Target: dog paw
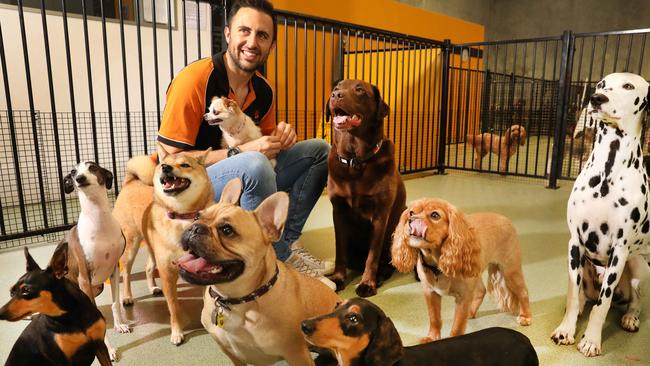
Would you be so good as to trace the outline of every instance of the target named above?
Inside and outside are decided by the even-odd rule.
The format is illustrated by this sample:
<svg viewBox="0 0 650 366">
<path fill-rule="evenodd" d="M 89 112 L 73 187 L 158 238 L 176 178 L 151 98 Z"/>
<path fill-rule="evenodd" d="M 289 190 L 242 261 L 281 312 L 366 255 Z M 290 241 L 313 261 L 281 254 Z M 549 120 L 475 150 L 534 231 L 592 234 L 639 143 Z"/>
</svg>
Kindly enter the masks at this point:
<svg viewBox="0 0 650 366">
<path fill-rule="evenodd" d="M 133 306 L 134 302 L 133 298 L 131 297 L 124 296 L 122 300 L 123 305 L 126 306 Z"/>
<path fill-rule="evenodd" d="M 588 357 L 592 357 L 597 356 L 601 354 L 601 346 L 599 341 L 591 340 L 585 337 L 578 343 L 577 349 L 583 354 Z"/>
<path fill-rule="evenodd" d="M 376 295 L 377 292 L 376 287 L 365 283 L 360 283 L 362 284 L 359 284 L 355 291 L 358 296 L 363 297 L 368 297 Z"/>
<path fill-rule="evenodd" d="M 563 329 L 561 325 L 552 333 L 551 338 L 555 343 L 559 345 L 563 345 L 574 344 L 575 342 L 574 336 L 575 330 L 571 331 Z"/>
<path fill-rule="evenodd" d="M 184 336 L 181 330 L 181 332 L 172 331 L 171 337 L 170 339 L 171 343 L 177 346 L 178 346 L 183 343 L 184 339 Z"/>
<path fill-rule="evenodd" d="M 326 277 L 330 280 L 336 285 L 336 291 L 338 292 L 344 290 L 346 286 L 345 283 L 345 277 L 339 274 L 335 273 L 332 275 Z"/>
<path fill-rule="evenodd" d="M 150 289 L 152 295 L 155 296 L 162 296 L 163 294 L 163 292 L 161 288 L 156 286 Z"/>
<path fill-rule="evenodd" d="M 131 332 L 131 328 L 129 324 L 123 323 L 117 323 L 113 325 L 115 330 L 116 331 L 120 333 L 129 333 Z"/>
<path fill-rule="evenodd" d="M 118 360 L 117 353 L 116 349 L 111 347 L 107 347 L 108 352 L 111 362 L 115 362 Z"/>
<path fill-rule="evenodd" d="M 640 323 L 639 318 L 633 314 L 625 314 L 621 319 L 621 325 L 624 330 L 631 332 L 638 332 Z"/>
<path fill-rule="evenodd" d="M 531 325 L 532 321 L 531 317 L 528 317 L 519 315 L 517 318 L 517 323 L 522 326 L 527 326 Z"/>
</svg>

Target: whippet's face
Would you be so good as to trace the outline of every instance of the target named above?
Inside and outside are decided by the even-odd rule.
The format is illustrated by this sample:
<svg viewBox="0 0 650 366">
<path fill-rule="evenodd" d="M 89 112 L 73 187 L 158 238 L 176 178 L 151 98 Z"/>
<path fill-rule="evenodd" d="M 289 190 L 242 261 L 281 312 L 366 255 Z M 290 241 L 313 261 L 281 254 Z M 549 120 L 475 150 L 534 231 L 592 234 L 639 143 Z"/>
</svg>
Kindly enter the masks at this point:
<svg viewBox="0 0 650 366">
<path fill-rule="evenodd" d="M 642 77 L 638 75 L 630 73 L 614 73 L 608 75 L 597 84 L 595 93 L 591 96 L 588 111 L 595 118 L 599 118 L 609 125 L 629 133 L 641 132 L 641 123 L 644 113 L 648 109 L 649 83 Z"/>
<path fill-rule="evenodd" d="M 113 181 L 113 174 L 96 163 L 90 161 L 86 161 L 78 164 L 73 168 L 69 174 L 65 176 L 63 180 L 64 192 L 67 193 L 71 193 L 76 188 L 82 191 L 98 187 L 104 187 L 107 189 L 111 189 Z"/>
</svg>

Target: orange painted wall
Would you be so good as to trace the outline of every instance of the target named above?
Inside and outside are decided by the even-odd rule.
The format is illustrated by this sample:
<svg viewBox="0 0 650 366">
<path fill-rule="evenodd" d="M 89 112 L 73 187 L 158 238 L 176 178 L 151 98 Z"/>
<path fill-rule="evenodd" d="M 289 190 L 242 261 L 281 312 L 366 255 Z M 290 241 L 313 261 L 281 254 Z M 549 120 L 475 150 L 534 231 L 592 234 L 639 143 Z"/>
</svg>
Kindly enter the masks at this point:
<svg viewBox="0 0 650 366">
<path fill-rule="evenodd" d="M 451 39 L 452 43 L 458 43 L 479 42 L 484 40 L 484 26 L 430 11 L 389 0 L 272 0 L 274 6 L 279 9 L 357 24 L 430 39 L 443 40 L 447 38 Z"/>
</svg>

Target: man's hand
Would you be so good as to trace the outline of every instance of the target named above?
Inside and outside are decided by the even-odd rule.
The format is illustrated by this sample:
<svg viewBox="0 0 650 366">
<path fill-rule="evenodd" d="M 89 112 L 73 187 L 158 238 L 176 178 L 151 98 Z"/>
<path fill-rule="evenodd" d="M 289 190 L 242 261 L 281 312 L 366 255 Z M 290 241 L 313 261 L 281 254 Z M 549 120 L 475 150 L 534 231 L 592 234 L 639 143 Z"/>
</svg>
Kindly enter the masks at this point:
<svg viewBox="0 0 650 366">
<path fill-rule="evenodd" d="M 279 152 L 282 148 L 282 145 L 278 136 L 272 135 L 270 136 L 263 136 L 259 138 L 244 144 L 238 146 L 241 151 L 257 151 L 265 154 L 268 158 L 272 158 L 276 157 Z"/>
<path fill-rule="evenodd" d="M 289 124 L 283 121 L 282 121 L 277 124 L 275 131 L 272 134 L 272 136 L 277 136 L 281 144 L 281 150 L 285 150 L 290 148 L 297 143 L 297 137 L 294 128 Z"/>
</svg>

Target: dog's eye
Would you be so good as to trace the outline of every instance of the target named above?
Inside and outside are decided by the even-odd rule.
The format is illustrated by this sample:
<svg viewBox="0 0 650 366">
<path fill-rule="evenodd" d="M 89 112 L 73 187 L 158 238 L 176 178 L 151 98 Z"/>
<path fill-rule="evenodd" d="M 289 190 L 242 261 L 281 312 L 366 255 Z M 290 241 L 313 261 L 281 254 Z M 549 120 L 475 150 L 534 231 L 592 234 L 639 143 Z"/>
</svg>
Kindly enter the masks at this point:
<svg viewBox="0 0 650 366">
<path fill-rule="evenodd" d="M 229 236 L 227 237 L 234 236 L 235 232 L 232 226 L 228 224 L 224 224 L 219 226 L 218 227 L 219 232 L 225 236 Z"/>
<path fill-rule="evenodd" d="M 634 85 L 630 84 L 631 83 L 627 83 L 623 85 L 623 88 L 626 90 L 633 90 L 635 89 Z"/>
<path fill-rule="evenodd" d="M 180 166 L 183 168 L 189 168 L 190 166 L 190 164 L 186 163 L 182 163 Z"/>
<path fill-rule="evenodd" d="M 96 170 L 98 168 L 94 165 L 90 165 L 89 168 L 90 171 L 92 172 Z"/>
<path fill-rule="evenodd" d="M 32 291 L 31 287 L 27 286 L 23 286 L 21 289 L 21 295 L 24 296 L 28 296 L 30 295 Z"/>
<path fill-rule="evenodd" d="M 349 314 L 347 318 L 348 318 L 349 321 L 355 324 L 358 323 L 359 320 L 357 314 L 351 313 L 353 314 Z"/>
<path fill-rule="evenodd" d="M 430 216 L 433 220 L 439 220 L 441 218 L 440 214 L 436 211 L 433 211 Z"/>
<path fill-rule="evenodd" d="M 596 86 L 597 89 L 601 89 L 603 87 L 603 83 L 601 82 L 599 82 Z"/>
<path fill-rule="evenodd" d="M 75 176 L 77 172 L 74 168 L 73 170 L 71 170 L 70 174 L 74 176 L 74 174 Z"/>
</svg>

